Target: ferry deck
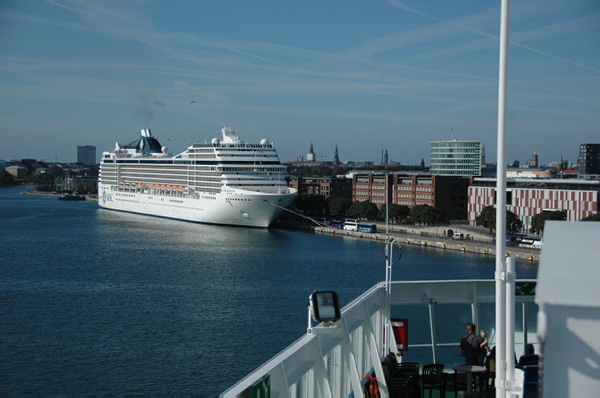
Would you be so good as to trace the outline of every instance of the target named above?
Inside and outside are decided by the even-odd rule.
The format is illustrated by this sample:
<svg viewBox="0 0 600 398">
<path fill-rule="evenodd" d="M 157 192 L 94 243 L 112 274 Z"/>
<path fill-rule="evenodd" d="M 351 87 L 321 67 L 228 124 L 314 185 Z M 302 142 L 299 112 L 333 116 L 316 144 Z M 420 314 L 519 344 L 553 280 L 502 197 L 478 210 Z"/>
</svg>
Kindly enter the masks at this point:
<svg viewBox="0 0 600 398">
<path fill-rule="evenodd" d="M 309 317 L 306 333 L 290 346 L 223 393 L 223 397 L 346 397 L 372 396 L 387 397 L 496 396 L 494 373 L 488 366 L 470 384 L 463 381 L 470 373 L 454 369 L 465 363 L 464 358 L 459 356 L 459 342 L 465 334 L 465 325 L 470 322 L 487 331 L 490 348 L 496 345 L 495 298 L 495 280 L 459 280 L 379 283 L 345 306 L 338 321 L 313 324 Z M 505 369 L 512 377 L 502 382 L 510 396 L 538 397 L 543 390 L 546 397 L 579 397 L 600 390 L 600 344 L 595 337 L 600 333 L 600 294 L 594 286 L 598 279 L 597 260 L 600 256 L 600 227 L 595 223 L 548 222 L 538 280 L 521 280 L 515 282 L 513 301 L 511 344 L 514 359 L 507 358 Z M 526 344 L 532 344 L 541 358 L 538 366 L 515 367 L 515 361 L 523 355 Z M 423 373 L 430 364 L 443 364 L 441 381 L 433 384 L 431 392 L 424 388 L 429 377 Z M 403 367 L 413 367 L 412 375 L 404 373 L 401 383 L 391 377 Z M 386 344 L 385 333 L 387 319 L 395 326 Z M 376 379 L 378 395 L 369 394 L 369 385 Z M 390 354 L 397 363 L 391 368 L 386 357 Z"/>
</svg>

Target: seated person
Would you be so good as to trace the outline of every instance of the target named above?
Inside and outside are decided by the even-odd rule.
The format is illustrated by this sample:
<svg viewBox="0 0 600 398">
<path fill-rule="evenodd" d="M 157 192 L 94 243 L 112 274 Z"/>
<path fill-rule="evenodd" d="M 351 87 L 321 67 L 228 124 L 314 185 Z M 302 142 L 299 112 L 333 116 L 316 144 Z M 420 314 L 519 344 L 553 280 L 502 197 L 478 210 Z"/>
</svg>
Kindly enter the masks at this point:
<svg viewBox="0 0 600 398">
<path fill-rule="evenodd" d="M 535 365 L 539 365 L 539 357 L 535 352 L 534 346 L 531 344 L 527 344 L 525 351 L 525 355 L 521 356 L 518 363 L 521 366 Z"/>
</svg>

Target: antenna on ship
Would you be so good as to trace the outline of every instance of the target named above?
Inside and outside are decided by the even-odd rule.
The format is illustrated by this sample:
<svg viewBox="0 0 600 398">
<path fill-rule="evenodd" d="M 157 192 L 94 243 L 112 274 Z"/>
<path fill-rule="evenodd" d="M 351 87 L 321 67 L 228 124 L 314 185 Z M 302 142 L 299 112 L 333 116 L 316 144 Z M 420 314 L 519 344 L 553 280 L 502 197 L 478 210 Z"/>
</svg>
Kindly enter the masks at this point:
<svg viewBox="0 0 600 398">
<path fill-rule="evenodd" d="M 386 192 L 386 202 L 385 200 L 386 208 L 386 245 L 389 241 L 389 191 L 388 193 L 389 187 L 389 183 L 388 179 L 390 174 L 386 172 L 385 176 Z"/>
<path fill-rule="evenodd" d="M 389 187 L 388 181 L 389 173 L 386 172 L 385 176 L 386 196 L 385 204 L 386 206 L 386 230 L 385 245 L 386 267 L 386 273 L 385 277 L 387 296 L 387 306 L 386 317 L 384 325 L 384 348 L 383 356 L 387 355 L 389 348 L 389 334 L 391 330 L 390 319 L 390 315 L 391 311 L 390 307 L 391 281 L 391 246 L 389 234 L 389 195 L 388 191 Z"/>
</svg>

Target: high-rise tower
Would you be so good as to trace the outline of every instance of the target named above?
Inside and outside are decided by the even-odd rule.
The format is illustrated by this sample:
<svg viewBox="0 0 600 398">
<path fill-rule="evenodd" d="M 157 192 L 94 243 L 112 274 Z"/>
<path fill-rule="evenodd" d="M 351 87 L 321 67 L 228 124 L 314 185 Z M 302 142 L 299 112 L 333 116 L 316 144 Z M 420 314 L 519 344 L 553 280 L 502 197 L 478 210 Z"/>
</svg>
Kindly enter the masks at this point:
<svg viewBox="0 0 600 398">
<path fill-rule="evenodd" d="M 430 173 L 434 175 L 480 176 L 481 174 L 481 160 L 482 156 L 481 149 L 482 145 L 480 141 L 464 141 L 453 140 L 449 141 L 435 141 L 431 142 L 430 151 Z"/>
<path fill-rule="evenodd" d="M 77 146 L 77 162 L 82 163 L 88 165 L 94 165 L 97 163 L 96 158 L 96 146 L 85 145 L 87 146 Z"/>
<path fill-rule="evenodd" d="M 600 144 L 581 144 L 578 159 L 578 172 L 580 175 L 587 174 L 600 174 Z"/>
</svg>

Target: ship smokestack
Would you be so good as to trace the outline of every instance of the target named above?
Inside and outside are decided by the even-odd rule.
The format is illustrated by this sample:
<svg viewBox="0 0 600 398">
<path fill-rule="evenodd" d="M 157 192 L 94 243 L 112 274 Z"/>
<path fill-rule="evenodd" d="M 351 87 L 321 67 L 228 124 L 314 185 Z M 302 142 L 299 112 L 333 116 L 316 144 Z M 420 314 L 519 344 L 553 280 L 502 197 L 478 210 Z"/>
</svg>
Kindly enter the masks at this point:
<svg viewBox="0 0 600 398">
<path fill-rule="evenodd" d="M 141 132 L 141 136 L 144 137 L 152 137 L 150 129 L 142 129 Z"/>
</svg>

